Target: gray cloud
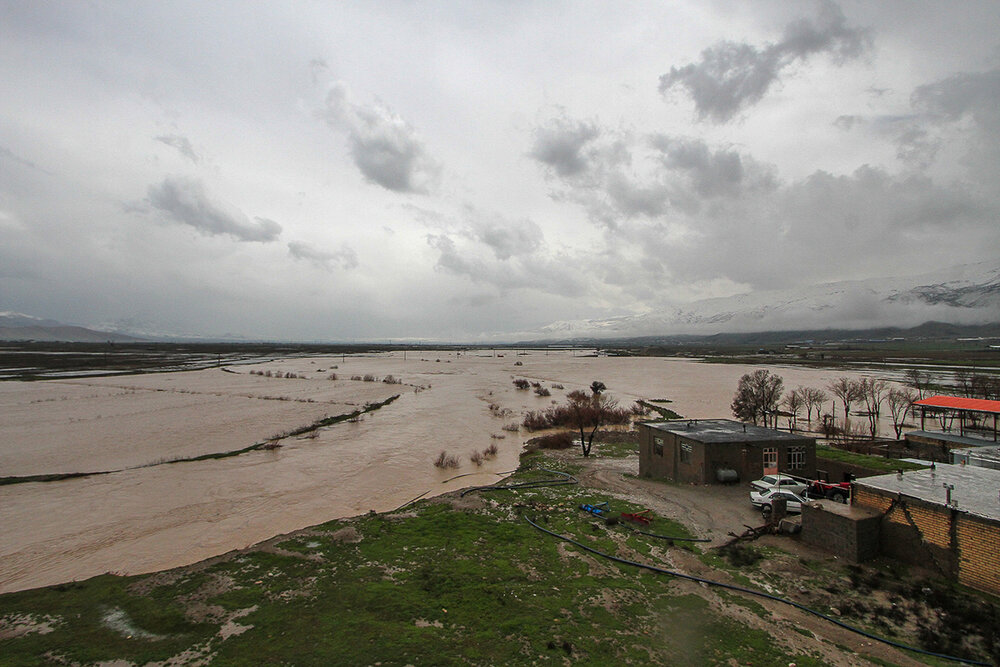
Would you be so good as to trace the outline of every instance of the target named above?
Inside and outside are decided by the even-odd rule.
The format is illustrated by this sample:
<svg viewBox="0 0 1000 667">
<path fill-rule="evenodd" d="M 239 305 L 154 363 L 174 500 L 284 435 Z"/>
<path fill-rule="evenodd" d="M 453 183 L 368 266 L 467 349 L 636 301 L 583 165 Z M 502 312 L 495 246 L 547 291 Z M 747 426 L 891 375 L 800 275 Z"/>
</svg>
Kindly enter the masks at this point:
<svg viewBox="0 0 1000 667">
<path fill-rule="evenodd" d="M 846 131 L 849 131 L 853 129 L 855 125 L 863 124 L 866 120 L 862 117 L 857 115 L 840 115 L 834 120 L 833 125 L 839 129 Z"/>
<path fill-rule="evenodd" d="M 711 150 L 704 140 L 657 135 L 651 138 L 650 144 L 662 153 L 662 160 L 665 168 L 686 174 L 695 193 L 707 198 L 736 194 L 746 187 L 772 187 L 774 178 L 771 170 L 761 168 L 749 158 L 744 158 L 736 151 L 724 149 Z"/>
<path fill-rule="evenodd" d="M 848 26 L 844 15 L 835 3 L 827 1 L 821 3 L 818 19 L 815 23 L 806 19 L 798 19 L 785 26 L 782 41 L 759 49 L 749 44 L 723 41 L 702 51 L 700 62 L 671 68 L 670 72 L 660 77 L 659 90 L 664 95 L 676 86 L 683 87 L 693 99 L 699 119 L 722 123 L 729 121 L 737 114 L 760 101 L 774 83 L 778 81 L 783 70 L 798 61 L 807 59 L 814 54 L 828 53 L 838 62 L 857 57 L 867 48 L 870 39 L 867 30 Z"/>
<path fill-rule="evenodd" d="M 911 102 L 917 108 L 939 116 L 950 121 L 954 121 L 970 113 L 979 124 L 994 129 L 1000 129 L 1000 69 L 985 72 L 967 73 L 959 73 L 937 82 L 918 87 L 911 96 Z"/>
<path fill-rule="evenodd" d="M 164 135 L 153 138 L 157 141 L 174 148 L 183 156 L 196 164 L 200 162 L 200 156 L 195 152 L 191 143 L 188 138 L 180 135 Z"/>
<path fill-rule="evenodd" d="M 258 242 L 270 242 L 276 240 L 282 231 L 281 225 L 269 219 L 257 217 L 252 221 L 240 211 L 211 199 L 200 181 L 184 177 L 166 177 L 163 182 L 148 188 L 148 200 L 154 208 L 164 213 L 173 221 L 188 225 L 207 235 L 229 235 L 241 241 Z"/>
<path fill-rule="evenodd" d="M 534 143 L 529 155 L 540 162 L 552 168 L 558 176 L 563 178 L 577 175 L 585 171 L 588 165 L 587 156 L 583 154 L 584 148 L 600 135 L 600 131 L 594 123 L 583 121 L 572 121 L 562 118 L 551 120 L 546 126 L 536 128 Z"/>
<path fill-rule="evenodd" d="M 6 147 L 0 146 L 0 159 L 6 159 L 36 170 L 51 176 L 51 172 L 47 171 L 31 161 L 21 157 L 14 153 Z"/>
<path fill-rule="evenodd" d="M 357 167 L 368 180 L 392 191 L 414 193 L 427 193 L 437 182 L 440 168 L 431 158 L 413 128 L 401 117 L 381 104 L 363 105 L 354 102 L 346 85 L 337 81 L 327 94 L 325 118 L 331 126 L 346 132 L 352 156 Z"/>
<path fill-rule="evenodd" d="M 531 220 L 508 221 L 498 216 L 487 218 L 480 217 L 470 210 L 474 217 L 469 224 L 469 233 L 476 240 L 490 248 L 497 259 L 502 260 L 507 260 L 514 256 L 530 254 L 540 247 L 544 236 L 539 226 Z"/>
<path fill-rule="evenodd" d="M 327 252 L 318 250 L 303 242 L 288 242 L 289 254 L 296 259 L 308 261 L 325 268 L 330 268 L 335 265 L 346 270 L 357 268 L 359 264 L 356 252 L 345 244 L 337 252 Z"/>
</svg>

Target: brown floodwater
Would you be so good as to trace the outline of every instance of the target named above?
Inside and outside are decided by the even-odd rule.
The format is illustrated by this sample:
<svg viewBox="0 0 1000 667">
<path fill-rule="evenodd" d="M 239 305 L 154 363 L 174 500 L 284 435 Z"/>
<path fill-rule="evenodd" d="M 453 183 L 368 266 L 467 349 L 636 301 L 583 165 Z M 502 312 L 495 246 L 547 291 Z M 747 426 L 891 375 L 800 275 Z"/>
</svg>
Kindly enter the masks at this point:
<svg viewBox="0 0 1000 667">
<path fill-rule="evenodd" d="M 418 353 L 290 359 L 232 368 L 137 376 L 0 384 L 0 412 L 4 436 L 0 443 L 0 476 L 117 469 L 122 472 L 54 482 L 0 486 L 0 593 L 85 578 L 106 572 L 143 573 L 186 564 L 330 519 L 397 508 L 415 498 L 493 481 L 516 467 L 522 444 L 531 434 L 505 432 L 501 426 L 518 421 L 526 410 L 543 408 L 597 379 L 624 405 L 638 398 L 671 400 L 670 408 L 688 418 L 730 417 L 729 403 L 741 375 L 757 367 L 668 358 L 574 356 L 570 351 L 515 353 L 482 351 Z M 319 430 L 316 436 L 284 438 L 282 448 L 223 459 L 163 464 L 168 459 L 239 449 L 327 416 L 342 414 L 396 394 L 401 398 L 357 422 L 344 422 Z M 787 390 L 800 385 L 821 387 L 840 376 L 859 377 L 842 371 L 768 366 L 784 378 Z M 513 376 L 566 387 L 545 398 L 512 388 Z M 461 459 L 460 468 L 444 471 L 432 464 L 442 450 Z M 499 456 L 476 467 L 469 455 L 496 443 Z M 401 378 L 403 385 L 349 379 L 366 374 Z M 297 378 L 251 376 L 250 369 L 297 374 Z M 492 402 L 510 411 L 510 416 L 494 416 L 488 407 Z"/>
</svg>

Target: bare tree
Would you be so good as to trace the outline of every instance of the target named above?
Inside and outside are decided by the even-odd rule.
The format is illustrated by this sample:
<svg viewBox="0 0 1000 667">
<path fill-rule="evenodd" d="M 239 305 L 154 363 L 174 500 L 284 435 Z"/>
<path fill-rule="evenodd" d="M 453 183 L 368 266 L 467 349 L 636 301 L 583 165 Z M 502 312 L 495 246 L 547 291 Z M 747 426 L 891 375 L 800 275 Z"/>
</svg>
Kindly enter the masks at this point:
<svg viewBox="0 0 1000 667">
<path fill-rule="evenodd" d="M 598 392 L 589 395 L 583 391 L 577 390 L 567 393 L 568 406 L 573 416 L 574 425 L 579 429 L 583 457 L 588 457 L 591 451 L 593 440 L 600 426 L 608 421 L 610 414 L 617 410 L 617 402 Z M 591 429 L 588 437 L 585 433 L 587 428 Z"/>
<path fill-rule="evenodd" d="M 904 375 L 907 385 L 914 389 L 918 395 L 918 400 L 923 398 L 925 391 L 929 390 L 930 380 L 930 376 L 927 372 L 916 369 L 908 369 Z"/>
<path fill-rule="evenodd" d="M 861 399 L 862 395 L 861 387 L 859 382 L 846 377 L 840 377 L 831 382 L 827 388 L 833 396 L 841 400 L 844 406 L 845 417 L 845 421 L 849 419 L 851 405 Z"/>
<path fill-rule="evenodd" d="M 811 387 L 807 387 L 800 390 L 802 394 L 807 412 L 807 421 L 811 422 L 811 413 L 815 409 L 818 420 L 821 416 L 822 405 L 828 398 L 827 393 L 820 389 Z"/>
<path fill-rule="evenodd" d="M 783 379 L 779 376 L 771 373 L 765 369 L 760 369 L 751 373 L 747 373 L 740 378 L 737 390 L 731 405 L 734 416 L 743 421 L 751 421 L 756 425 L 760 419 L 765 427 L 769 425 L 769 416 L 776 423 L 776 418 L 774 414 L 780 402 L 783 386 Z"/>
<path fill-rule="evenodd" d="M 876 438 L 878 434 L 878 422 L 882 404 L 885 399 L 888 388 L 887 384 L 883 379 L 867 378 L 862 378 L 858 383 L 860 388 L 861 398 L 865 403 L 868 413 L 869 428 L 872 440 Z"/>
<path fill-rule="evenodd" d="M 918 400 L 918 394 L 912 389 L 891 388 L 888 392 L 887 397 L 887 402 L 892 419 L 896 440 L 900 439 L 903 426 L 908 413 L 912 410 L 912 405 L 913 401 Z"/>
<path fill-rule="evenodd" d="M 804 389 L 800 387 L 788 393 L 783 402 L 785 407 L 789 413 L 789 429 L 793 430 L 796 424 L 798 411 L 805 405 L 804 394 L 803 396 Z"/>
</svg>

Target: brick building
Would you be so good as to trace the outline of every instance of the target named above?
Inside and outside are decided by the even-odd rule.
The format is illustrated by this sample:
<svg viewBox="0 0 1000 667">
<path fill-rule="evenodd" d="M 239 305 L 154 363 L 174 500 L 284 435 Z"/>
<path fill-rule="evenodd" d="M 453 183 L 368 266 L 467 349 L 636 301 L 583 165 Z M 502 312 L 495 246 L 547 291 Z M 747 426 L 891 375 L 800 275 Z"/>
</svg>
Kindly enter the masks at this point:
<svg viewBox="0 0 1000 667">
<path fill-rule="evenodd" d="M 725 419 L 685 420 L 639 423 L 639 472 L 641 476 L 666 478 L 674 481 L 692 483 L 708 483 L 756 479 L 765 474 L 778 471 L 813 477 L 816 471 L 815 439 Z"/>
<path fill-rule="evenodd" d="M 970 466 L 938 464 L 937 468 L 865 478 L 854 482 L 853 506 L 875 510 L 881 517 L 879 531 L 879 553 L 936 570 L 962 584 L 994 594 L 1000 594 L 1000 471 Z"/>
</svg>

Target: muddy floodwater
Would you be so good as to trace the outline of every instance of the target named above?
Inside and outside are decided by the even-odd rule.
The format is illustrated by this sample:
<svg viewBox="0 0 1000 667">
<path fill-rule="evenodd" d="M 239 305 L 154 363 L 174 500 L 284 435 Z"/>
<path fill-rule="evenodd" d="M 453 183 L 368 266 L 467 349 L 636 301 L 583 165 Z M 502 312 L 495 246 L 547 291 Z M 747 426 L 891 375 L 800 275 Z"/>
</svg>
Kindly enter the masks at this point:
<svg viewBox="0 0 1000 667">
<path fill-rule="evenodd" d="M 687 418 L 732 417 L 728 407 L 740 376 L 756 366 L 700 363 L 689 359 L 574 356 L 573 352 L 409 352 L 370 356 L 307 357 L 196 371 L 113 377 L 0 383 L 0 475 L 7 477 L 56 473 L 118 471 L 68 480 L 0 485 L 0 593 L 115 572 L 134 574 L 183 565 L 323 521 L 367 512 L 392 510 L 416 498 L 494 481 L 516 467 L 526 433 L 504 431 L 503 426 L 519 422 L 524 412 L 562 401 L 565 394 L 600 379 L 623 405 L 639 398 L 672 400 L 670 407 Z M 355 421 L 340 422 L 305 435 L 283 438 L 280 448 L 254 451 L 228 458 L 170 463 L 174 459 L 238 450 L 330 416 L 342 415 L 399 394 L 396 401 Z M 769 367 L 784 378 L 786 390 L 800 385 L 823 387 L 835 377 L 859 375 L 836 370 Z M 540 382 L 553 393 L 545 398 L 512 387 L 513 376 Z M 442 450 L 461 460 L 459 469 L 439 470 L 432 463 Z M 496 443 L 498 456 L 477 467 L 469 456 Z M 365 375 L 398 377 L 402 385 L 351 379 Z"/>
</svg>

